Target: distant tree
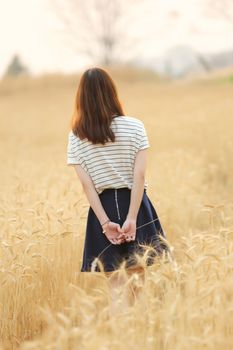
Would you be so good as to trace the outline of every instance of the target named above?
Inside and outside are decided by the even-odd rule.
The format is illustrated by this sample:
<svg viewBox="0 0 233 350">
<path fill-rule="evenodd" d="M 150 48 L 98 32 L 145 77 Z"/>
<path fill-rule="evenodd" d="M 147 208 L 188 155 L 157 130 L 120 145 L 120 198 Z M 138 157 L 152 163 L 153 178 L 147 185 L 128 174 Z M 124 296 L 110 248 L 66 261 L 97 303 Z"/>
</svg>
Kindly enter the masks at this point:
<svg viewBox="0 0 233 350">
<path fill-rule="evenodd" d="M 17 55 L 15 55 L 12 59 L 7 68 L 5 72 L 4 76 L 10 76 L 15 77 L 22 74 L 28 74 L 28 69 L 23 65 L 19 56 Z"/>
<path fill-rule="evenodd" d="M 65 2 L 60 0 L 54 0 L 50 3 L 56 15 L 64 26 L 66 37 L 69 41 L 72 48 L 102 64 L 108 66 L 118 61 L 123 57 L 130 60 L 135 56 L 140 44 L 140 34 L 135 34 L 133 29 L 138 23 L 142 14 L 139 7 L 145 5 L 146 0 L 89 0 L 85 1 L 81 0 L 66 0 Z"/>
</svg>

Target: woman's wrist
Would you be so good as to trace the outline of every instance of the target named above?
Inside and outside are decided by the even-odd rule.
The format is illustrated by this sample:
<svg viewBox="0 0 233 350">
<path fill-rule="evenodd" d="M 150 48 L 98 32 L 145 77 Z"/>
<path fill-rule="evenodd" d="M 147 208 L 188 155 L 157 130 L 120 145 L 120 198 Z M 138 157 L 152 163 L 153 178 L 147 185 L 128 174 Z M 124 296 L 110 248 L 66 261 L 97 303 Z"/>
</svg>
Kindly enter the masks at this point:
<svg viewBox="0 0 233 350">
<path fill-rule="evenodd" d="M 136 222 L 136 217 L 132 215 L 127 215 L 126 219 L 131 220 Z"/>
<path fill-rule="evenodd" d="M 109 219 L 108 215 L 104 212 L 102 213 L 100 213 L 102 214 L 98 216 L 98 219 L 101 226 L 107 221 L 109 220 Z"/>
<path fill-rule="evenodd" d="M 108 219 L 106 223 L 105 221 L 105 223 L 101 225 L 102 227 L 102 231 L 104 235 L 106 232 L 106 228 L 107 228 L 110 221 L 110 219 Z"/>
<path fill-rule="evenodd" d="M 106 219 L 101 221 L 100 223 L 102 227 L 103 227 L 111 221 L 109 220 L 111 219 L 107 218 Z"/>
</svg>

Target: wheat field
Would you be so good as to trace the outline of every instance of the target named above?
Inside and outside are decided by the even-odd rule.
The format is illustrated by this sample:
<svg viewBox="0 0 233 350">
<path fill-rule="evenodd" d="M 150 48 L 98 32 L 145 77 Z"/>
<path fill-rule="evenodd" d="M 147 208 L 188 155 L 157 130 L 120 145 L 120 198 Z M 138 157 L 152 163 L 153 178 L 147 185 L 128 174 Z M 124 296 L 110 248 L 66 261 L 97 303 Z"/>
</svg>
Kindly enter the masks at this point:
<svg viewBox="0 0 233 350">
<path fill-rule="evenodd" d="M 214 77 L 210 79 L 189 79 L 174 82 L 162 81 L 149 74 L 130 72 L 112 72 L 125 112 L 144 121 L 151 147 L 148 151 L 147 180 L 149 185 L 147 194 L 157 210 L 176 263 L 159 262 L 146 270 L 144 282 L 135 274 L 128 278 L 143 289 L 133 306 L 119 307 L 124 295 L 124 289 L 118 289 L 115 296 L 120 310 L 111 311 L 109 285 L 104 274 L 80 273 L 86 218 L 89 205 L 74 169 L 66 165 L 66 151 L 67 137 L 79 75 L 64 76 L 56 75 L 2 81 L 0 85 L 1 169 L 0 173 L 1 207 L 0 272 L 0 349 L 44 349 L 121 350 L 125 349 L 168 350 L 229 350 L 233 348 L 233 178 L 233 85 L 231 79 Z"/>
</svg>

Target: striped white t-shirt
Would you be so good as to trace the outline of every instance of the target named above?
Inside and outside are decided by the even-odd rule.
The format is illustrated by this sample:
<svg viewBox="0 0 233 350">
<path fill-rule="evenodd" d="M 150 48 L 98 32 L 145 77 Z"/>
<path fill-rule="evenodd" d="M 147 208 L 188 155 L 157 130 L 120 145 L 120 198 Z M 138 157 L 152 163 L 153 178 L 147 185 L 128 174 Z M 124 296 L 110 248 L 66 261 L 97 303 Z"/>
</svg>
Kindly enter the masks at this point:
<svg viewBox="0 0 233 350">
<path fill-rule="evenodd" d="M 143 122 L 135 117 L 127 116 L 115 116 L 112 121 L 111 126 L 116 138 L 115 142 L 108 141 L 105 145 L 101 144 L 94 144 L 86 138 L 82 140 L 74 134 L 72 130 L 68 133 L 67 158 L 67 165 L 73 165 L 80 164 L 84 170 L 88 173 L 92 180 L 98 195 L 105 189 L 110 188 L 118 188 L 127 187 L 132 190 L 133 180 L 134 163 L 137 151 L 141 149 L 149 148 L 150 146 L 145 128 Z M 144 188 L 149 187 L 147 182 L 145 179 Z"/>
</svg>

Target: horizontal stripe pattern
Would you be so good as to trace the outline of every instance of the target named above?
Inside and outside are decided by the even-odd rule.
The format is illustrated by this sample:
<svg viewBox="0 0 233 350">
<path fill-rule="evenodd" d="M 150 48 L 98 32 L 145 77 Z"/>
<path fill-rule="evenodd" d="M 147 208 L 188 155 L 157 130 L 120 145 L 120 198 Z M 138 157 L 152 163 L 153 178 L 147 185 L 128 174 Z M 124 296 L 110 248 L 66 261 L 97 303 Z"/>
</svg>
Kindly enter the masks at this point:
<svg viewBox="0 0 233 350">
<path fill-rule="evenodd" d="M 139 119 L 129 116 L 118 116 L 113 119 L 111 126 L 116 138 L 116 142 L 108 142 L 104 145 L 100 144 L 93 144 L 87 139 L 81 140 L 74 134 L 72 130 L 69 133 L 67 147 L 67 165 L 73 165 L 80 164 L 84 170 L 88 173 L 92 180 L 96 189 L 99 194 L 105 189 L 110 188 L 118 188 L 127 187 L 131 189 L 133 184 L 133 172 L 136 153 L 141 149 L 149 148 L 150 146 L 146 131 L 143 122 Z M 145 188 L 149 187 L 147 182 L 145 179 Z"/>
</svg>

